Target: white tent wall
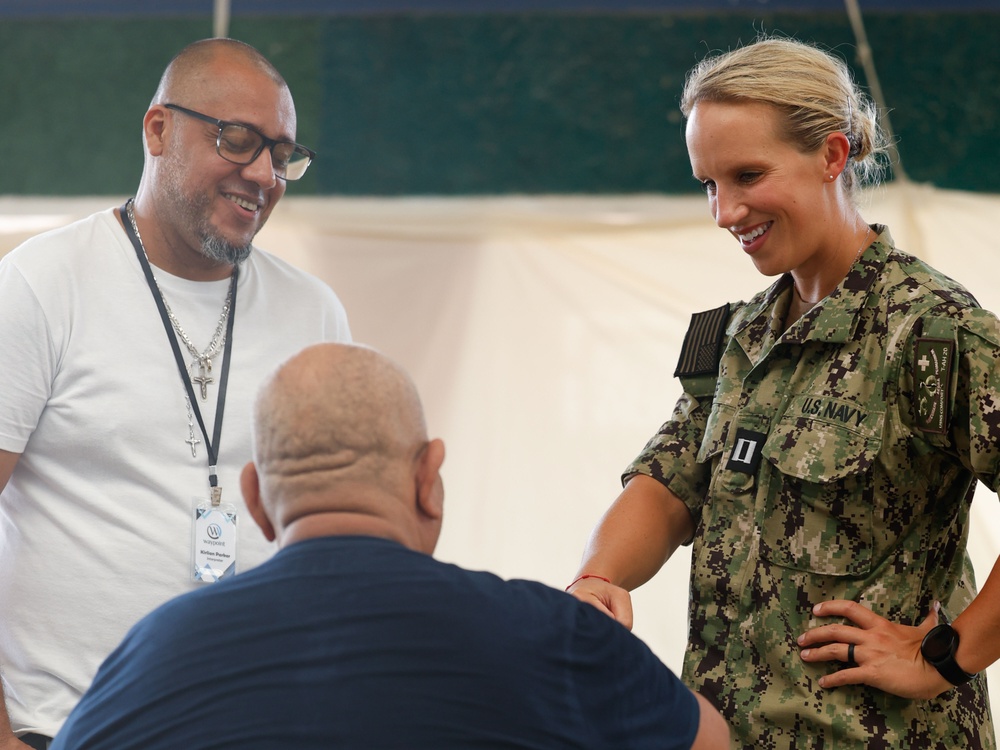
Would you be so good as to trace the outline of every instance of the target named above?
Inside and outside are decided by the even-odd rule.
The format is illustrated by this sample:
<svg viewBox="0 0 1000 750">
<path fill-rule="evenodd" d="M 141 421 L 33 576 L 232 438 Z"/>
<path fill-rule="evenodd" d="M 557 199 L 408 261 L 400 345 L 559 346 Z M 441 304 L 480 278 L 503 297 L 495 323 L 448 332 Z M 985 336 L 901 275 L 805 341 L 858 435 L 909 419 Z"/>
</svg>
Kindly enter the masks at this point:
<svg viewBox="0 0 1000 750">
<path fill-rule="evenodd" d="M 539 580 L 560 588 L 571 580 L 589 532 L 620 489 L 619 474 L 669 414 L 680 390 L 672 375 L 690 313 L 749 296 L 767 285 L 728 234 L 713 225 L 702 197 L 521 197 L 377 199 L 299 198 L 286 197 L 258 238 L 257 244 L 326 280 L 347 306 L 355 338 L 392 356 L 411 372 L 424 399 L 431 434 L 445 438 L 446 521 L 437 556 L 467 567 Z M 1000 196 L 945 192 L 927 186 L 890 185 L 866 195 L 861 205 L 867 221 L 889 224 L 897 244 L 964 283 L 986 308 L 1000 312 L 1000 253 L 995 228 Z M 635 630 L 667 664 L 679 671 L 684 646 L 689 552 L 686 547 L 649 583 L 634 592 Z M 0 255 L 29 236 L 116 203 L 110 198 L 60 199 L 1 198 L 0 203 Z M 1000 506 L 995 495 L 981 487 L 974 505 L 970 546 L 980 583 L 1000 554 Z M 1000 666 L 990 670 L 995 715 L 1000 716 Z"/>
</svg>

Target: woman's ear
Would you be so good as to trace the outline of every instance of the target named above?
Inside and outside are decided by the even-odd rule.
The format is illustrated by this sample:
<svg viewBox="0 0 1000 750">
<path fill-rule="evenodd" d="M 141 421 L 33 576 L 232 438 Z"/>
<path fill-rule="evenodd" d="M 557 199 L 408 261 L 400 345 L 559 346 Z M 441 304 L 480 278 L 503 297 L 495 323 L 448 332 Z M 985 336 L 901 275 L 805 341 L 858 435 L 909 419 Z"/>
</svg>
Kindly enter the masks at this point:
<svg viewBox="0 0 1000 750">
<path fill-rule="evenodd" d="M 836 132 L 828 135 L 821 151 L 824 162 L 824 174 L 829 178 L 835 179 L 840 176 L 846 167 L 850 152 L 850 143 L 846 135 L 840 132 Z"/>
</svg>

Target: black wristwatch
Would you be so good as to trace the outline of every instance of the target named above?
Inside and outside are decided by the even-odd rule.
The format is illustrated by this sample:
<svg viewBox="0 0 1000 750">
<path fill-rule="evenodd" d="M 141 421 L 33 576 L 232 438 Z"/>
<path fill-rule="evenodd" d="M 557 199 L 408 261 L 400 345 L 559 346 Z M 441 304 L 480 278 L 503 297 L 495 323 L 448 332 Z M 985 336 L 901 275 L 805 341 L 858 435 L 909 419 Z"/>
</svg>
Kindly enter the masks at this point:
<svg viewBox="0 0 1000 750">
<path fill-rule="evenodd" d="M 933 628 L 924 638 L 921 645 L 921 652 L 925 660 L 937 669 L 942 676 L 954 685 L 961 685 L 972 679 L 976 675 L 967 673 L 959 666 L 954 657 L 956 651 L 959 644 L 959 634 L 949 623 L 942 623 Z"/>
</svg>

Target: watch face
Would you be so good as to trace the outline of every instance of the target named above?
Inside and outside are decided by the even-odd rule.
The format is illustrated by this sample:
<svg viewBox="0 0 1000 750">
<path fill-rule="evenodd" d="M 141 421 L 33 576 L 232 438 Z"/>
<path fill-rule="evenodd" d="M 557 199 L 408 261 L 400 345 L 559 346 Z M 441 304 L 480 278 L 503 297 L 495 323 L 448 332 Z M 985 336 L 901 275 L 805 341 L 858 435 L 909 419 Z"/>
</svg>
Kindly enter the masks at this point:
<svg viewBox="0 0 1000 750">
<path fill-rule="evenodd" d="M 927 636 L 922 645 L 922 651 L 925 659 L 933 663 L 937 662 L 952 655 L 954 647 L 955 633 L 953 629 L 948 625 L 941 624 L 935 627 Z"/>
</svg>

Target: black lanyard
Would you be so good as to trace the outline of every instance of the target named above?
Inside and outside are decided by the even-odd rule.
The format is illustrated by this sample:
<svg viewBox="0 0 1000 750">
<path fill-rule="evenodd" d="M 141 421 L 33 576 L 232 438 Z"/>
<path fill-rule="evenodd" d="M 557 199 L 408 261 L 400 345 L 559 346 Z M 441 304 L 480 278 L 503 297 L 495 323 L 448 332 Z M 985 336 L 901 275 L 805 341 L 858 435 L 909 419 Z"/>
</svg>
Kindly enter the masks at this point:
<svg viewBox="0 0 1000 750">
<path fill-rule="evenodd" d="M 239 266 L 234 266 L 231 283 L 232 291 L 224 347 L 222 371 L 220 378 L 213 437 L 210 441 L 198 404 L 182 353 L 166 309 L 162 295 L 154 277 L 143 246 L 133 227 L 128 215 L 126 202 L 119 210 L 123 225 L 131 241 L 159 312 L 193 411 L 205 440 L 209 462 L 209 479 L 212 490 L 212 502 L 217 505 L 222 492 L 218 486 L 217 465 L 232 345 L 237 295 Z"/>
</svg>

